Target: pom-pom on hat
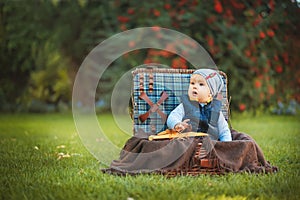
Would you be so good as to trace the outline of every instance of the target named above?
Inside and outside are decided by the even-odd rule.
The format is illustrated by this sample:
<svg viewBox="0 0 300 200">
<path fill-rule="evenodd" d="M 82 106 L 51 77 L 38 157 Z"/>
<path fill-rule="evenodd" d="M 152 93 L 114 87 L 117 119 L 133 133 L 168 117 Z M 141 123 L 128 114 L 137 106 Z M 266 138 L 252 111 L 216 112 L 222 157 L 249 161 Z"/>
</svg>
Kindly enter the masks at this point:
<svg viewBox="0 0 300 200">
<path fill-rule="evenodd" d="M 218 93 L 220 93 L 223 87 L 224 86 L 222 77 L 221 76 L 218 71 L 210 69 L 198 69 L 192 74 L 198 74 L 202 76 L 203 76 L 207 83 L 210 89 L 210 91 L 214 99 L 216 97 Z"/>
</svg>

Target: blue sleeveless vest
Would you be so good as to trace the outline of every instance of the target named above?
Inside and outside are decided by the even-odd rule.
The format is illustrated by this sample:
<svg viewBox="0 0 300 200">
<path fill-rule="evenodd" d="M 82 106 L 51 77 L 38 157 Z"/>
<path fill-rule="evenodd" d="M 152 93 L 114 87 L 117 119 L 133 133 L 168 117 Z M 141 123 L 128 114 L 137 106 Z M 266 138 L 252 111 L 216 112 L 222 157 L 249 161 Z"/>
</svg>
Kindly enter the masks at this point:
<svg viewBox="0 0 300 200">
<path fill-rule="evenodd" d="M 219 136 L 217 125 L 221 105 L 219 104 L 212 103 L 212 102 L 204 106 L 202 106 L 196 101 L 191 101 L 188 96 L 189 95 L 183 95 L 181 98 L 182 103 L 184 108 L 185 115 L 183 119 L 183 120 L 188 119 L 190 119 L 189 125 L 190 123 L 192 126 L 192 131 L 197 132 L 202 132 L 207 133 L 212 137 L 210 138 L 218 140 L 218 134 Z M 212 116 L 212 112 L 213 114 L 215 116 Z"/>
</svg>

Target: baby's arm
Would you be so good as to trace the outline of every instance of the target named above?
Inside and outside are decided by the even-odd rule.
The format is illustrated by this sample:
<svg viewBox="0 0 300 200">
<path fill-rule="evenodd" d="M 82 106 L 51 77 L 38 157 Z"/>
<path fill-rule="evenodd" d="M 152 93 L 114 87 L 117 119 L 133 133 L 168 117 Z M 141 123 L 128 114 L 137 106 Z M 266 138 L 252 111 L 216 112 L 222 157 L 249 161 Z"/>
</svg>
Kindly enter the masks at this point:
<svg viewBox="0 0 300 200">
<path fill-rule="evenodd" d="M 169 129 L 174 129 L 177 124 L 180 123 L 181 123 L 185 113 L 184 112 L 183 104 L 182 103 L 180 104 L 172 111 L 171 112 L 168 117 L 167 121 L 167 125 Z"/>
<path fill-rule="evenodd" d="M 220 141 L 232 141 L 231 134 L 230 130 L 229 129 L 227 121 L 226 121 L 224 116 L 222 112 L 220 112 L 219 119 L 218 118 L 218 123 L 219 137 Z"/>
</svg>

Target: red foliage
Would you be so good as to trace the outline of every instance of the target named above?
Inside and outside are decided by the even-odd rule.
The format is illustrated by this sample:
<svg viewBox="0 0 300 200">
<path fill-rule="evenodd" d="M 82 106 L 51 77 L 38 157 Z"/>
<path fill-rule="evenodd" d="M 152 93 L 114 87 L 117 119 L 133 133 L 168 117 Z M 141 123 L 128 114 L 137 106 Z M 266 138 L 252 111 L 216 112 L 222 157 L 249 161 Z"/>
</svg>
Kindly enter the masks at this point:
<svg viewBox="0 0 300 200">
<path fill-rule="evenodd" d="M 267 31 L 267 35 L 270 37 L 274 37 L 275 33 L 272 29 L 268 29 Z"/>
<path fill-rule="evenodd" d="M 239 2 L 235 0 L 231 0 L 230 2 L 232 6 L 236 9 L 241 10 L 245 9 L 245 5 L 244 4 Z"/>
<path fill-rule="evenodd" d="M 120 26 L 120 30 L 124 31 L 127 30 L 127 26 L 125 24 L 121 24 Z"/>
<path fill-rule="evenodd" d="M 167 58 L 171 57 L 173 54 L 172 53 L 167 51 L 161 50 L 159 53 L 160 56 Z"/>
<path fill-rule="evenodd" d="M 289 59 L 288 52 L 287 54 L 286 52 L 282 54 L 283 60 L 285 64 L 288 64 L 289 63 Z"/>
<path fill-rule="evenodd" d="M 159 10 L 155 9 L 153 9 L 153 15 L 157 17 L 159 17 L 161 14 Z"/>
<path fill-rule="evenodd" d="M 167 4 L 164 5 L 164 7 L 167 11 L 168 10 L 171 8 L 171 5 L 167 3 Z"/>
<path fill-rule="evenodd" d="M 215 0 L 214 3 L 214 8 L 217 13 L 222 13 L 223 11 L 223 7 L 220 1 L 219 0 Z"/>
<path fill-rule="evenodd" d="M 283 71 L 283 67 L 281 65 L 277 65 L 275 69 L 276 72 L 278 73 L 282 73 Z"/>
<path fill-rule="evenodd" d="M 248 58 L 249 57 L 251 56 L 251 51 L 248 49 L 246 51 L 245 49 L 245 54 Z"/>
<path fill-rule="evenodd" d="M 178 58 L 174 58 L 172 61 L 172 68 L 179 69 L 179 68 L 186 69 L 187 67 L 186 63 L 187 64 L 186 60 L 180 57 L 176 57 Z"/>
<path fill-rule="evenodd" d="M 262 84 L 260 80 L 255 80 L 254 85 L 254 87 L 258 89 L 261 88 Z"/>
<path fill-rule="evenodd" d="M 244 103 L 240 103 L 239 106 L 239 110 L 243 112 L 244 111 L 246 110 L 246 105 Z"/>
<path fill-rule="evenodd" d="M 165 50 L 160 50 L 150 49 L 148 52 L 148 56 L 152 57 L 155 56 L 161 56 L 167 58 L 172 56 L 173 55 L 172 53 Z"/>
<path fill-rule="evenodd" d="M 149 58 L 148 58 L 144 60 L 144 64 L 149 64 L 155 62 Z"/>
<path fill-rule="evenodd" d="M 124 23 L 126 23 L 130 21 L 130 18 L 125 16 L 118 16 L 117 18 L 119 22 Z"/>
<path fill-rule="evenodd" d="M 131 8 L 130 7 L 127 11 L 127 12 L 129 15 L 133 15 L 135 12 L 135 10 Z"/>
<path fill-rule="evenodd" d="M 259 35 L 261 39 L 264 39 L 266 36 L 264 32 L 262 31 L 260 31 Z"/>
<path fill-rule="evenodd" d="M 272 101 L 277 98 L 270 98 L 276 91 L 280 91 L 286 95 L 280 80 L 284 79 L 294 83 L 288 86 L 294 87 L 298 79 L 290 80 L 292 76 L 296 76 L 291 71 L 296 68 L 298 60 L 294 55 L 297 50 L 285 49 L 291 46 L 297 49 L 297 38 L 292 39 L 291 35 L 297 35 L 289 28 L 295 25 L 290 10 L 286 7 L 285 16 L 272 11 L 277 8 L 279 0 L 255 1 L 244 3 L 243 1 L 231 0 L 222 1 L 220 0 L 214 0 L 212 4 L 203 4 L 196 0 L 179 0 L 177 1 L 166 1 L 163 3 L 153 3 L 156 5 L 148 8 L 137 8 L 135 4 L 128 6 L 127 12 L 118 17 L 124 30 L 135 25 L 133 17 L 144 16 L 144 13 L 150 12 L 151 21 L 158 26 L 152 27 L 154 33 L 155 39 L 161 39 L 163 35 L 160 27 L 172 28 L 187 34 L 198 42 L 204 45 L 215 60 L 220 66 L 225 66 L 223 70 L 233 74 L 242 74 L 243 77 L 234 77 L 236 82 L 230 85 L 232 93 L 239 93 L 236 102 L 243 102 L 232 106 L 241 111 L 248 109 L 259 108 L 262 101 Z M 183 59 L 174 55 L 175 52 L 185 56 L 195 48 L 197 44 L 185 39 L 181 41 L 171 42 L 165 46 L 166 51 L 158 50 L 148 52 L 148 57 L 144 62 L 152 62 L 156 59 L 162 59 L 174 68 L 186 68 L 188 63 Z M 259 11 L 267 6 L 271 9 L 270 15 L 264 18 L 260 15 Z M 244 84 L 244 80 L 248 80 L 251 84 Z M 134 47 L 134 43 L 128 43 L 129 46 Z M 179 48 L 179 44 L 184 46 L 183 50 Z M 245 85 L 241 91 L 240 84 Z M 167 20 L 161 20 L 163 16 Z"/>
<path fill-rule="evenodd" d="M 214 40 L 212 36 L 211 35 L 207 35 L 209 36 L 206 36 L 206 38 L 208 46 L 213 47 L 214 45 Z"/>
<path fill-rule="evenodd" d="M 215 22 L 216 20 L 217 22 L 217 19 L 215 15 L 210 15 L 206 20 L 207 23 L 210 24 Z"/>
<path fill-rule="evenodd" d="M 270 9 L 273 10 L 274 10 L 275 6 L 275 4 L 274 0 L 270 0 L 268 6 L 269 4 Z"/>
<path fill-rule="evenodd" d="M 262 21 L 262 17 L 259 15 L 258 15 L 253 22 L 252 25 L 255 26 L 259 25 Z"/>
<path fill-rule="evenodd" d="M 275 90 L 273 86 L 272 85 L 268 85 L 268 94 L 270 95 L 274 95 L 275 94 Z"/>
<path fill-rule="evenodd" d="M 179 8 L 180 7 L 186 4 L 187 2 L 187 0 L 180 0 L 178 4 Z"/>
</svg>

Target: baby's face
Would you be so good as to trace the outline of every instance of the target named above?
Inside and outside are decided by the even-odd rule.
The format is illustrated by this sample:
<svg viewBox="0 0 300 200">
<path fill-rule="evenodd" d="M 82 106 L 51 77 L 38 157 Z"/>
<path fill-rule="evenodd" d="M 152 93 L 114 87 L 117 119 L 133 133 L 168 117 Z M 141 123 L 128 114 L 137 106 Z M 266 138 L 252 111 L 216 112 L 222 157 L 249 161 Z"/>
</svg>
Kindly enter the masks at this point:
<svg viewBox="0 0 300 200">
<path fill-rule="evenodd" d="M 190 81 L 188 92 L 188 95 L 191 101 L 197 101 L 201 103 L 206 103 L 210 101 L 211 101 L 212 97 L 209 87 L 207 84 L 206 80 L 202 76 L 198 74 L 195 74 L 191 76 Z"/>
</svg>

